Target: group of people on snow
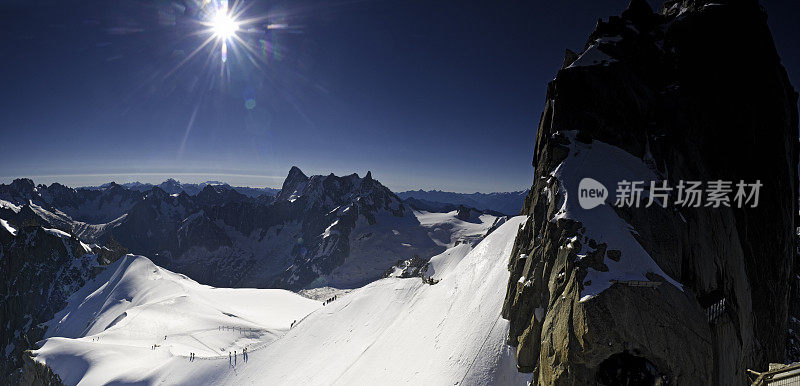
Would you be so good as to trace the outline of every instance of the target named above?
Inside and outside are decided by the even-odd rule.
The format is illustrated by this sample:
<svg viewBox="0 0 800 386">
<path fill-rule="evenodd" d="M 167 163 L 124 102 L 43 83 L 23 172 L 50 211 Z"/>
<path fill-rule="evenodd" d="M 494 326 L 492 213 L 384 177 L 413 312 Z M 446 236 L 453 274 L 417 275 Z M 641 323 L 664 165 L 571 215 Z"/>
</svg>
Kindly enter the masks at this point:
<svg viewBox="0 0 800 386">
<path fill-rule="evenodd" d="M 237 365 L 238 353 L 235 349 L 233 352 L 229 351 L 229 365 L 233 366 Z M 248 355 L 248 351 L 247 347 L 244 347 L 242 352 L 242 356 L 245 363 L 249 359 Z"/>
</svg>

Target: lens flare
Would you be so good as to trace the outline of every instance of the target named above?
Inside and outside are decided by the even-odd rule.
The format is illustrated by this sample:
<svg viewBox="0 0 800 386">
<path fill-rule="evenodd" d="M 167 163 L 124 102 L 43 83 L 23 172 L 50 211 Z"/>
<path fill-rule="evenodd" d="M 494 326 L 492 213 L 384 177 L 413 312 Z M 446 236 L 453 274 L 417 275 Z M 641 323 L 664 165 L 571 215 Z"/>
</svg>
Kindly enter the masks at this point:
<svg viewBox="0 0 800 386">
<path fill-rule="evenodd" d="M 236 33 L 239 29 L 239 23 L 230 15 L 224 10 L 220 10 L 213 18 L 211 22 L 213 32 L 215 36 L 223 40 L 227 40 L 235 36 Z"/>
<path fill-rule="evenodd" d="M 168 77 L 208 46 L 213 47 L 209 59 L 214 52 L 218 53 L 224 68 L 229 69 L 226 64 L 229 58 L 236 57 L 241 57 L 263 70 L 262 66 L 270 56 L 278 57 L 278 53 L 273 44 L 269 42 L 267 38 L 269 34 L 276 30 L 289 29 L 289 25 L 285 23 L 277 23 L 270 21 L 273 17 L 266 15 L 245 18 L 244 16 L 249 7 L 241 0 L 233 2 L 230 8 L 227 0 L 196 0 L 202 3 L 201 10 L 196 17 L 200 19 L 197 23 L 206 28 L 197 31 L 193 34 L 204 35 L 208 37 L 189 54 L 184 57 L 167 75 Z"/>
</svg>

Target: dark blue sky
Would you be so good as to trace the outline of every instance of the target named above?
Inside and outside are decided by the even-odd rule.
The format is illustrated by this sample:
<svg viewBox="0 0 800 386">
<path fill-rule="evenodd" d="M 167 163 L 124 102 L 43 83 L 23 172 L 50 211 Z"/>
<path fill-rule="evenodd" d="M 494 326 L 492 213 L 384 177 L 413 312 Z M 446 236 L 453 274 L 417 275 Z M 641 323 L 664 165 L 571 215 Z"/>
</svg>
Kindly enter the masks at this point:
<svg viewBox="0 0 800 386">
<path fill-rule="evenodd" d="M 522 0 L 452 1 L 408 0 L 382 1 L 250 1 L 242 18 L 267 17 L 237 34 L 255 50 L 247 55 L 241 43 L 234 44 L 224 66 L 217 50 L 207 47 L 182 65 L 177 65 L 205 40 L 201 0 L 84 0 L 0 1 L 0 183 L 19 176 L 32 176 L 37 184 L 57 181 L 73 186 L 96 184 L 112 180 L 158 182 L 170 176 L 189 183 L 215 179 L 238 185 L 279 187 L 291 165 L 297 165 L 308 174 L 364 174 L 368 170 L 393 190 L 432 188 L 464 192 L 521 190 L 531 185 L 533 143 L 547 82 L 555 76 L 567 47 L 579 52 L 598 18 L 620 13 L 627 0 L 541 1 Z M 764 1 L 779 51 L 795 85 L 799 85 L 800 53 L 795 23 L 798 15 L 792 2 Z M 287 28 L 266 29 L 268 22 Z"/>
</svg>

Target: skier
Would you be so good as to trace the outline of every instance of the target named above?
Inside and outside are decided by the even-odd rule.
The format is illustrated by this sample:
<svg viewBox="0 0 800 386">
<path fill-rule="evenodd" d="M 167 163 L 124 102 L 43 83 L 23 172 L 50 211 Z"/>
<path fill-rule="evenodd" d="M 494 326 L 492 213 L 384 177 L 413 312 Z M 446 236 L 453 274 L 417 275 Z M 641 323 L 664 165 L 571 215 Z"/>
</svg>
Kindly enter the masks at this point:
<svg viewBox="0 0 800 386">
<path fill-rule="evenodd" d="M 234 365 L 236 365 L 237 361 L 237 353 L 238 352 L 234 351 Z"/>
<path fill-rule="evenodd" d="M 229 352 L 229 365 L 233 364 L 232 363 L 232 358 L 230 350 Z"/>
</svg>

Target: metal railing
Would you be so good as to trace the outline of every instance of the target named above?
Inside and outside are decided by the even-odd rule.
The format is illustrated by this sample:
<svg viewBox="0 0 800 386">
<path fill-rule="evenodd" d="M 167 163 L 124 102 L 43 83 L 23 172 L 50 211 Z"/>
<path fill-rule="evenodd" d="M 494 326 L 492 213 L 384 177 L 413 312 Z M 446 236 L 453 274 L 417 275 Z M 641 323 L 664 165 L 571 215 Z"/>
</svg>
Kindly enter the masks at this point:
<svg viewBox="0 0 800 386">
<path fill-rule="evenodd" d="M 791 385 L 793 386 L 800 385 L 800 363 L 794 363 L 796 364 L 787 365 L 776 369 L 761 373 L 751 370 L 746 370 L 752 382 L 752 386 L 787 386 Z"/>
</svg>

